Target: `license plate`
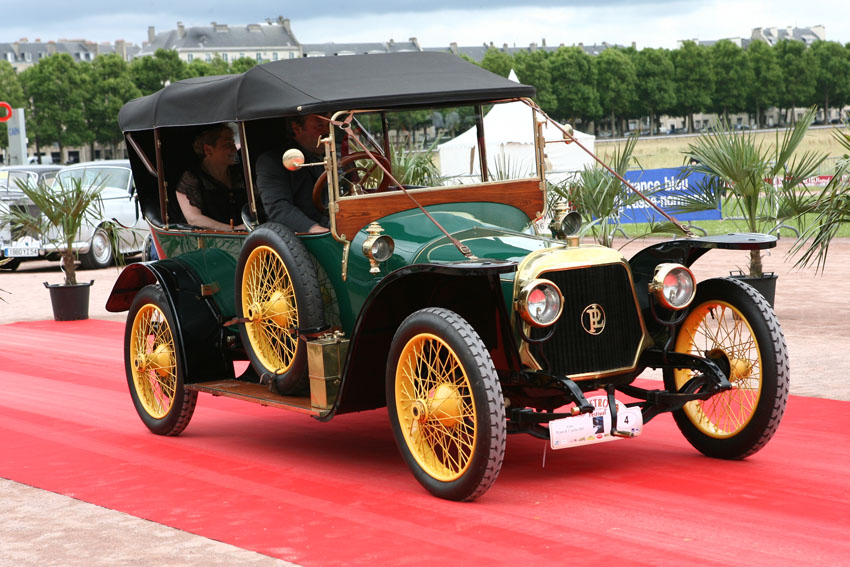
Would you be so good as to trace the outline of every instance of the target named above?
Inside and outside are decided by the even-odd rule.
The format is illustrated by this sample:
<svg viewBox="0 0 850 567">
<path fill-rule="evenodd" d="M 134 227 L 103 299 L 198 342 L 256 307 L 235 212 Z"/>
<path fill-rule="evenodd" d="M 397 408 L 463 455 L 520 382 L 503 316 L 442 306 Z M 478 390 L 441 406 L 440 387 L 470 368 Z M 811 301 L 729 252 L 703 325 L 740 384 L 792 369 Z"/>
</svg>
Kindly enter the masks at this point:
<svg viewBox="0 0 850 567">
<path fill-rule="evenodd" d="M 611 418 L 606 395 L 588 398 L 588 402 L 595 406 L 596 410 L 591 414 L 582 414 L 551 421 L 549 425 L 550 437 L 550 445 L 552 449 L 559 449 L 622 439 L 622 437 L 611 436 Z M 642 413 L 638 407 L 627 407 L 617 400 L 617 429 L 629 433 L 634 436 L 640 435 L 643 426 Z"/>
<path fill-rule="evenodd" d="M 4 255 L 7 257 L 38 257 L 38 248 L 34 247 L 8 247 L 4 249 Z"/>
</svg>

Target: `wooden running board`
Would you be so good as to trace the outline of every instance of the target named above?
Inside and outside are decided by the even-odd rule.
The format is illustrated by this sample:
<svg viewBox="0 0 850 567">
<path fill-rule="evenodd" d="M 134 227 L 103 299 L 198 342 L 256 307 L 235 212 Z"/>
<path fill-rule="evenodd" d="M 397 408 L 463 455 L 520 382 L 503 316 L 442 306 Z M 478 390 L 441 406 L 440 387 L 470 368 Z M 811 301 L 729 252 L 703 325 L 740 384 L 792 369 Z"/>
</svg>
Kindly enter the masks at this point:
<svg viewBox="0 0 850 567">
<path fill-rule="evenodd" d="M 223 380 L 190 384 L 184 386 L 188 390 L 210 393 L 215 396 L 223 396 L 251 402 L 266 406 L 274 407 L 311 415 L 318 416 L 326 414 L 329 410 L 322 410 L 311 406 L 310 396 L 284 396 L 270 392 L 268 386 L 234 380 Z"/>
</svg>

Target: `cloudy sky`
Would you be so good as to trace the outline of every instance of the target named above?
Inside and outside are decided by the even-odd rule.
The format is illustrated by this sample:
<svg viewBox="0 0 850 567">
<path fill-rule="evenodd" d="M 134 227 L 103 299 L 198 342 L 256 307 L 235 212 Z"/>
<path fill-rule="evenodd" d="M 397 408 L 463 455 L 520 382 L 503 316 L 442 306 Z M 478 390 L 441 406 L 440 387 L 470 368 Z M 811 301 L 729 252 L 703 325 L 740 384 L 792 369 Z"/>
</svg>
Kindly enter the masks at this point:
<svg viewBox="0 0 850 567">
<path fill-rule="evenodd" d="M 0 24 L 0 42 L 12 42 L 22 38 L 48 40 L 75 38 L 112 42 L 120 38 L 139 45 L 146 39 L 148 26 L 154 26 L 158 32 L 174 28 L 178 20 L 187 25 L 208 25 L 212 21 L 234 25 L 262 22 L 280 15 L 290 19 L 293 32 L 301 43 L 386 41 L 392 38 L 400 42 L 416 36 L 424 47 L 445 46 L 454 41 L 463 46 L 490 43 L 523 46 L 545 39 L 548 45 L 609 42 L 628 45 L 635 41 L 638 48 L 657 47 L 675 48 L 677 40 L 749 36 L 753 27 L 826 26 L 827 39 L 850 43 L 850 21 L 846 9 L 846 0 L 539 0 L 488 0 L 484 1 L 442 0 L 362 0 L 355 2 L 336 0 L 273 3 L 268 0 L 242 0 L 223 3 L 213 0 L 136 0 L 123 2 L 112 0 L 39 0 L 35 2 L 4 2 Z"/>
</svg>

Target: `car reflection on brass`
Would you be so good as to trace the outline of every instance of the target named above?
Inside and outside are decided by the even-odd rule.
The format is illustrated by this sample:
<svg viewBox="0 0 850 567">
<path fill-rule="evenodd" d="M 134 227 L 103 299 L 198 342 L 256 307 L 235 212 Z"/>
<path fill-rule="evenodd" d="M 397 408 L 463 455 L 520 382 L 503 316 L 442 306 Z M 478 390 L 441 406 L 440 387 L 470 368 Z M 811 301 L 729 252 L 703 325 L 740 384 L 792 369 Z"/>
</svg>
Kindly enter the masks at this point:
<svg viewBox="0 0 850 567">
<path fill-rule="evenodd" d="M 294 288 L 291 277 L 282 260 L 275 251 L 266 246 L 259 246 L 250 254 L 245 266 L 242 287 L 242 311 L 250 322 L 245 323 L 252 349 L 265 368 L 273 369 L 278 373 L 284 373 L 289 370 L 294 360 L 297 348 L 298 335 L 294 330 L 298 328 L 298 314 Z"/>
<path fill-rule="evenodd" d="M 725 302 L 711 301 L 697 306 L 688 316 L 683 325 L 676 344 L 676 351 L 714 358 L 728 373 L 732 389 L 715 395 L 707 400 L 690 402 L 683 407 L 690 421 L 705 434 L 715 438 L 731 437 L 740 432 L 751 420 L 757 407 L 762 385 L 762 370 L 758 344 L 752 329 L 744 316 L 733 306 Z M 677 369 L 674 374 L 677 388 L 680 388 L 694 376 L 695 370 Z"/>
<path fill-rule="evenodd" d="M 475 449 L 477 433 L 476 426 L 477 422 L 469 380 L 457 354 L 440 338 L 427 332 L 414 337 L 406 344 L 400 357 L 396 377 L 396 400 L 401 429 L 407 445 L 416 461 L 432 478 L 447 482 L 462 478 L 470 463 Z"/>
<path fill-rule="evenodd" d="M 138 395 L 139 400 L 148 414 L 153 418 L 160 419 L 167 415 L 173 405 L 177 383 L 176 364 L 174 349 L 175 344 L 171 329 L 162 311 L 154 305 L 148 304 L 139 311 L 133 323 L 130 345 L 130 356 L 134 386 Z"/>
<path fill-rule="evenodd" d="M 583 311 L 581 317 L 582 328 L 590 335 L 598 335 L 603 332 L 606 324 L 606 319 L 604 310 L 600 305 L 595 303 L 587 306 Z"/>
</svg>

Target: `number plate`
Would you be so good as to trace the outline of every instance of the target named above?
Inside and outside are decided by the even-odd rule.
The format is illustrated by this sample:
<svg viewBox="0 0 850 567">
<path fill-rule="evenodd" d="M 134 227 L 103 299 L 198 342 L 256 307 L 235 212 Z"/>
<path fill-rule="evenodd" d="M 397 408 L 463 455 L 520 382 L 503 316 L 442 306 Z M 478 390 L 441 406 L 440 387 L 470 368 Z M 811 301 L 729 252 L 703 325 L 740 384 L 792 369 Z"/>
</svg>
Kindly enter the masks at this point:
<svg viewBox="0 0 850 567">
<path fill-rule="evenodd" d="M 588 397 L 588 401 L 596 407 L 595 411 L 591 414 L 583 414 L 554 420 L 549 423 L 550 439 L 550 445 L 552 449 L 558 449 L 621 439 L 610 435 L 611 419 L 606 396 Z M 628 432 L 637 437 L 642 431 L 643 424 L 641 410 L 636 407 L 629 408 L 617 400 L 617 429 Z"/>
<path fill-rule="evenodd" d="M 4 249 L 4 255 L 7 257 L 38 257 L 38 247 L 9 247 Z"/>
</svg>

